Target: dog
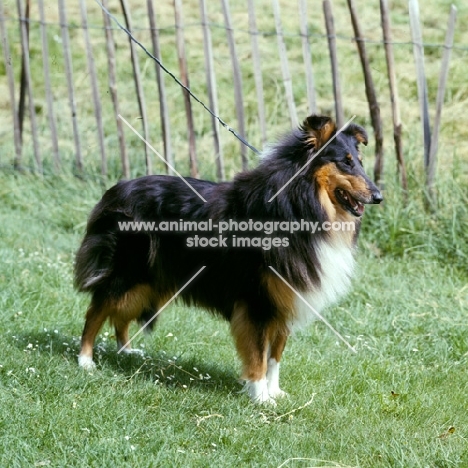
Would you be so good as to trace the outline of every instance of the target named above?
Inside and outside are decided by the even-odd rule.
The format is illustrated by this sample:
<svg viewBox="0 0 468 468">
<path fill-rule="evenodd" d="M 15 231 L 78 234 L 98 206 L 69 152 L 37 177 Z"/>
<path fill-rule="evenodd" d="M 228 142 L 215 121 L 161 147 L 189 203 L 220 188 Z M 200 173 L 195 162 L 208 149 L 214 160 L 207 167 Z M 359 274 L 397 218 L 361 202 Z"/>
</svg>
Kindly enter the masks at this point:
<svg viewBox="0 0 468 468">
<path fill-rule="evenodd" d="M 105 193 L 90 215 L 85 236 L 75 258 L 75 288 L 92 294 L 82 335 L 79 365 L 86 369 L 94 368 L 93 347 L 96 335 L 107 318 L 113 325 L 119 349 L 131 353 L 128 330 L 132 320 L 151 326 L 159 310 L 176 294 L 187 306 L 199 306 L 227 319 L 243 367 L 242 378 L 245 382 L 245 390 L 254 402 L 272 402 L 284 394 L 279 385 L 280 360 L 288 338 L 292 331 L 314 318 L 314 313 L 297 299 L 299 293 L 317 312 L 333 303 L 349 289 L 353 272 L 356 242 L 365 204 L 379 204 L 383 199 L 379 190 L 364 172 L 359 144 L 367 145 L 368 138 L 365 129 L 353 122 L 340 132 L 330 117 L 311 115 L 301 125 L 265 151 L 257 168 L 237 174 L 233 181 L 217 183 L 190 178 L 156 175 L 120 182 Z M 227 237 L 207 237 L 206 225 L 210 223 L 245 227 L 249 223 L 267 222 L 280 237 L 272 239 L 263 232 L 242 232 L 243 245 L 239 245 L 240 232 L 230 230 Z M 148 221 L 173 223 L 196 222 L 200 228 L 188 233 L 154 229 L 126 230 L 121 227 Z M 335 223 L 352 223 L 354 230 L 317 229 L 314 233 L 303 231 L 285 234 L 280 229 L 282 223 L 305 222 L 320 226 L 341 226 Z"/>
</svg>

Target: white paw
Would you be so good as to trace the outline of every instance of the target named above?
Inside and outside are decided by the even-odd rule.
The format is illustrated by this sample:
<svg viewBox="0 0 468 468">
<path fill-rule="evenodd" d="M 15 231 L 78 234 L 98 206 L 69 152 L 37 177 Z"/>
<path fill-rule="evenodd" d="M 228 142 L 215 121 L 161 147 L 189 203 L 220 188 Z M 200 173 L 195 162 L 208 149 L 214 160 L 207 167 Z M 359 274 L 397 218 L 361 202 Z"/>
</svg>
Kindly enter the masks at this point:
<svg viewBox="0 0 468 468">
<path fill-rule="evenodd" d="M 270 358 L 268 362 L 268 368 L 266 377 L 267 381 L 268 392 L 270 397 L 275 399 L 280 398 L 287 396 L 287 394 L 279 388 L 279 373 L 280 365 L 274 358 Z"/>
<path fill-rule="evenodd" d="M 276 406 L 276 402 L 271 397 L 268 391 L 267 382 L 266 378 L 256 381 L 246 380 L 243 391 L 247 393 L 253 402 L 259 404 L 268 404 Z"/>
<path fill-rule="evenodd" d="M 90 371 L 95 370 L 96 366 L 91 357 L 84 355 L 80 355 L 78 358 L 78 362 L 80 367 L 81 367 L 85 370 Z"/>
<path fill-rule="evenodd" d="M 287 397 L 288 395 L 289 394 L 285 392 L 279 388 L 273 389 L 269 388 L 269 393 L 270 397 L 274 398 L 274 399 Z"/>
</svg>

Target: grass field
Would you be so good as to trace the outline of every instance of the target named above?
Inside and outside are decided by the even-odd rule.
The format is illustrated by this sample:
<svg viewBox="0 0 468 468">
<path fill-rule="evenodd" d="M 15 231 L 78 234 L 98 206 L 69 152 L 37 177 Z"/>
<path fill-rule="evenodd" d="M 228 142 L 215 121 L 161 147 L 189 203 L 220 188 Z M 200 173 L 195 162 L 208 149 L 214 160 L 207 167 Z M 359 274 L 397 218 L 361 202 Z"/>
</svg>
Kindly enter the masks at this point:
<svg viewBox="0 0 468 468">
<path fill-rule="evenodd" d="M 82 180 L 71 176 L 72 144 L 65 91 L 59 46 L 51 26 L 51 48 L 62 149 L 66 164 L 63 176 L 51 175 L 50 158 L 45 177 L 14 174 L 8 166 L 13 154 L 4 70 L 0 69 L 1 170 L 0 175 L 0 332 L 5 340 L 0 353 L 0 467 L 48 466 L 53 467 L 282 467 L 468 467 L 468 198 L 467 127 L 463 119 L 468 97 L 465 75 L 467 51 L 455 50 L 444 116 L 437 183 L 439 201 L 434 214 L 424 211 L 422 156 L 411 47 L 397 47 L 410 191 L 406 206 L 395 175 L 391 139 L 391 123 L 381 47 L 371 48 L 386 132 L 385 204 L 367 208 L 359 244 L 359 268 L 350 294 L 338 305 L 325 311 L 328 319 L 359 351 L 353 356 L 320 321 L 290 339 L 282 365 L 282 387 L 290 396 L 273 408 L 252 405 L 238 383 L 239 365 L 227 325 L 202 311 L 174 305 L 164 312 L 152 336 L 138 337 L 136 345 L 145 351 L 143 356 L 117 356 L 113 330 L 107 325 L 98 337 L 96 351 L 97 370 L 90 374 L 77 367 L 77 354 L 88 298 L 72 291 L 73 257 L 83 234 L 88 214 L 104 190 L 120 177 L 110 102 L 104 109 L 108 148 L 113 156 L 109 180 L 94 175 L 98 160 L 80 30 L 74 32 L 78 107 L 88 173 Z M 346 112 L 357 113 L 361 123 L 368 124 L 364 90 L 354 44 L 340 41 Z M 288 128 L 277 61 L 265 64 L 268 118 L 272 136 Z M 449 1 L 431 0 L 421 9 L 427 42 L 442 42 Z M 315 61 L 321 112 L 331 112 L 332 106 L 328 59 L 323 39 L 317 38 Z M 180 171 L 186 174 L 186 139 L 180 90 L 171 88 L 171 117 L 174 122 L 174 139 Z M 224 30 L 212 32 L 220 45 L 219 91 L 222 114 L 233 125 L 232 94 L 223 40 Z M 209 118 L 197 109 L 196 119 L 202 176 L 214 179 Z M 137 119 L 128 62 L 120 61 L 121 94 L 130 118 Z M 408 40 L 406 2 L 394 1 L 392 11 L 396 40 Z M 260 139 L 255 118 L 254 86 L 246 87 L 249 139 L 258 146 Z M 441 49 L 428 48 L 427 59 L 431 101 L 435 96 Z M 231 176 L 239 166 L 238 144 L 223 133 L 228 172 Z M 361 14 L 368 37 L 379 39 L 377 6 L 370 6 Z M 134 175 L 142 173 L 141 146 L 127 134 Z M 298 39 L 288 38 L 291 66 L 295 74 L 303 69 Z M 351 35 L 349 20 L 343 1 L 336 1 L 337 24 L 344 35 Z M 187 37 L 192 63 L 200 60 L 200 30 Z M 160 149 L 157 105 L 149 109 L 155 146 Z M 50 146 L 45 113 L 41 115 L 41 147 L 47 156 Z M 158 4 L 163 26 L 172 20 L 169 1 Z M 306 114 L 304 86 L 295 87 L 299 113 Z M 276 52 L 276 37 L 262 37 L 264 54 Z M 203 94 L 204 71 L 192 73 L 193 88 Z M 312 32 L 323 33 L 321 13 L 311 15 Z M 198 2 L 188 2 L 185 18 L 198 17 Z M 235 19 L 243 22 L 242 3 L 231 1 Z M 458 27 L 456 43 L 468 45 L 468 32 Z M 249 37 L 245 35 L 240 49 L 243 59 L 248 58 Z M 467 5 L 459 4 L 459 25 L 466 21 Z M 371 173 L 372 149 L 365 150 L 365 165 Z M 144 10 L 131 1 L 137 19 L 144 19 Z M 271 28 L 271 17 L 259 15 L 264 29 Z M 25 158 L 31 160 L 30 140 L 25 136 Z M 176 57 L 168 51 L 166 61 L 176 70 Z M 105 56 L 96 54 L 99 70 L 105 70 Z M 173 30 L 165 35 L 166 51 L 173 42 Z M 96 24 L 100 21 L 96 8 L 88 5 Z M 36 62 L 36 85 L 40 87 L 41 70 Z M 285 27 L 294 30 L 295 20 L 285 18 Z M 14 12 L 14 2 L 6 1 L 6 11 Z M 141 65 L 149 77 L 152 64 Z M 76 18 L 77 6 L 70 6 L 70 14 Z M 99 76 L 105 94 L 106 75 Z M 243 72 L 248 75 L 248 60 L 243 61 Z M 92 31 L 96 41 L 103 31 Z"/>
<path fill-rule="evenodd" d="M 243 394 L 237 380 L 239 368 L 226 324 L 201 311 L 175 306 L 163 314 L 153 336 L 136 339 L 145 356 L 117 356 L 111 328 L 105 327 L 97 341 L 97 370 L 90 375 L 78 368 L 76 358 L 87 299 L 72 291 L 72 264 L 88 212 L 102 191 L 98 185 L 69 178 L 39 178 L 3 173 L 0 194 L 1 307 L 3 318 L 0 328 L 4 341 L 0 357 L 0 466 L 175 466 L 285 466 L 434 467 L 468 466 L 467 385 L 468 342 L 466 309 L 468 305 L 467 268 L 466 199 L 434 216 L 424 231 L 417 231 L 425 216 L 415 202 L 396 214 L 397 204 L 391 198 L 385 206 L 369 208 L 360 243 L 359 271 L 348 299 L 326 313 L 330 321 L 359 351 L 354 356 L 319 322 L 291 339 L 283 360 L 282 386 L 291 396 L 274 408 L 253 406 Z M 455 225 L 450 233 L 443 230 L 444 223 Z"/>
</svg>

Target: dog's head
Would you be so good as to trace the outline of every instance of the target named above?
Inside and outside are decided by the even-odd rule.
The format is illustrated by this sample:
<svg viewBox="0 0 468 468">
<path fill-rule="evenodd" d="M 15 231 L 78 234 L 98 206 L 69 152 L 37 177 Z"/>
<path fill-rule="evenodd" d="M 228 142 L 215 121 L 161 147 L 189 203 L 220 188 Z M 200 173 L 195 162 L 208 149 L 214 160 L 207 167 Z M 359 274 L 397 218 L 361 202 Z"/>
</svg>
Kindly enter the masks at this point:
<svg viewBox="0 0 468 468">
<path fill-rule="evenodd" d="M 314 159 L 311 164 L 311 168 L 321 203 L 331 218 L 335 218 L 338 215 L 351 215 L 358 218 L 362 216 L 365 204 L 378 204 L 384 199 L 376 186 L 365 173 L 359 148 L 360 144 L 367 145 L 367 133 L 361 126 L 352 123 L 340 132 L 335 123 L 328 117 L 312 115 L 305 119 L 301 127 L 301 131 L 306 145 L 310 147 Z"/>
</svg>

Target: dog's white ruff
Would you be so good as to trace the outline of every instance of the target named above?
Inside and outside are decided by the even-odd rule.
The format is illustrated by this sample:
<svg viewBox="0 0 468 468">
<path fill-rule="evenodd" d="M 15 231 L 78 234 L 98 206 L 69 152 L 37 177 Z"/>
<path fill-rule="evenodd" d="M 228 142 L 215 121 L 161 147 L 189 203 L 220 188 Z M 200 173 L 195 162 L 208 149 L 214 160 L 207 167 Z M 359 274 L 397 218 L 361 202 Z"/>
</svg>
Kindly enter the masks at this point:
<svg viewBox="0 0 468 468">
<path fill-rule="evenodd" d="M 317 248 L 318 262 L 321 268 L 320 275 L 320 286 L 316 287 L 312 286 L 309 291 L 300 294 L 319 314 L 326 307 L 334 303 L 342 297 L 348 290 L 350 286 L 355 264 L 353 252 L 353 248 L 343 243 L 331 244 L 324 240 Z M 289 323 L 289 329 L 293 331 L 304 327 L 313 320 L 318 318 L 308 306 L 298 297 L 295 298 L 295 312 L 294 317 Z"/>
</svg>

